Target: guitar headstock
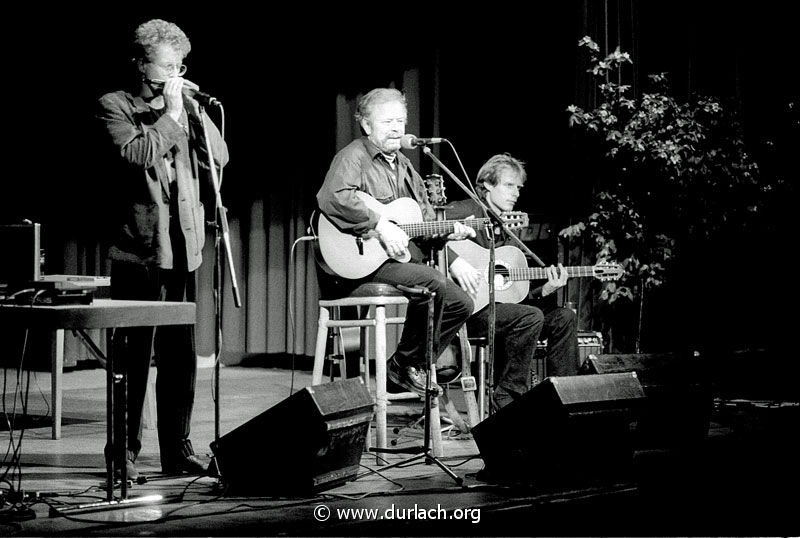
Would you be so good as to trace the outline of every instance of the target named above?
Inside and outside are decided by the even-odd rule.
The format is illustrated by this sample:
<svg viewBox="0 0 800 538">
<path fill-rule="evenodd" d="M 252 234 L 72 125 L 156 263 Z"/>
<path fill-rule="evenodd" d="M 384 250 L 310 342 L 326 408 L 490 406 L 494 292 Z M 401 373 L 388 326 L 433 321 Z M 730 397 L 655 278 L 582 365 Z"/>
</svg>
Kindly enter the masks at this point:
<svg viewBox="0 0 800 538">
<path fill-rule="evenodd" d="M 620 279 L 624 275 L 624 270 L 620 265 L 611 263 L 601 263 L 593 266 L 593 273 L 595 277 L 604 282 L 616 280 Z"/>
<path fill-rule="evenodd" d="M 526 228 L 529 224 L 529 218 L 527 213 L 518 211 L 510 211 L 506 212 L 502 212 L 500 216 L 503 221 L 505 227 L 510 229 L 521 228 Z"/>
<path fill-rule="evenodd" d="M 424 180 L 429 201 L 433 207 L 447 205 L 447 199 L 445 195 L 445 187 L 444 185 L 443 176 L 439 174 L 428 174 Z"/>
</svg>

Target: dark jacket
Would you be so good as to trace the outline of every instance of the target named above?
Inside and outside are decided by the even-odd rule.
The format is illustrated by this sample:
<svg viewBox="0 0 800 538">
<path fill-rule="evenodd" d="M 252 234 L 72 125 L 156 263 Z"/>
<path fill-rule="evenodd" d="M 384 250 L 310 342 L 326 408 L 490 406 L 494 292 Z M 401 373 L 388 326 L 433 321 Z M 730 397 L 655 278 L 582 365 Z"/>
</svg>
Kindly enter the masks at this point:
<svg viewBox="0 0 800 538">
<path fill-rule="evenodd" d="M 187 270 L 192 271 L 200 266 L 205 235 L 205 220 L 203 204 L 200 199 L 200 178 L 209 179 L 204 134 L 199 118 L 184 112 L 178 124 L 164 111 L 151 108 L 142 98 L 123 91 L 118 91 L 101 96 L 97 116 L 119 158 L 108 172 L 107 181 L 115 208 L 116 230 L 109 253 L 110 259 L 145 264 L 153 264 L 166 269 L 174 267 L 174 257 L 180 254 L 173 251 L 170 235 L 170 208 L 179 220 L 184 239 Z M 216 164 L 223 167 L 228 161 L 227 147 L 215 125 L 206 117 L 205 125 Z M 174 163 L 174 185 L 170 183 L 169 163 Z"/>
</svg>

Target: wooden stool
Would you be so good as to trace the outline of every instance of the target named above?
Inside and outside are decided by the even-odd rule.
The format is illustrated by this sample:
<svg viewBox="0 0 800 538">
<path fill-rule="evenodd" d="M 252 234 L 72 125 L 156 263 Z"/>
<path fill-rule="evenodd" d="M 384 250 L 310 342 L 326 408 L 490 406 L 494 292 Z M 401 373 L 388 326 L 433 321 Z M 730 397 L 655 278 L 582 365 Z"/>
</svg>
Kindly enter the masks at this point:
<svg viewBox="0 0 800 538">
<path fill-rule="evenodd" d="M 386 324 L 404 324 L 405 317 L 386 317 L 386 305 L 408 305 L 408 300 L 395 286 L 379 283 L 366 283 L 358 287 L 349 295 L 343 298 L 319 301 L 320 310 L 312 378 L 312 386 L 322 383 L 323 370 L 329 329 L 339 327 L 361 327 L 361 343 L 363 347 L 367 340 L 367 329 L 374 326 L 374 336 L 376 423 L 376 447 L 387 448 L 387 405 L 389 400 L 406 399 L 419 396 L 414 393 L 408 392 L 397 394 L 388 393 L 386 387 L 387 375 L 386 360 Z M 357 319 L 335 319 L 331 315 L 331 311 L 346 306 L 367 307 L 367 311 Z M 370 377 L 369 360 L 364 353 L 363 377 L 366 387 L 370 389 Z"/>
</svg>

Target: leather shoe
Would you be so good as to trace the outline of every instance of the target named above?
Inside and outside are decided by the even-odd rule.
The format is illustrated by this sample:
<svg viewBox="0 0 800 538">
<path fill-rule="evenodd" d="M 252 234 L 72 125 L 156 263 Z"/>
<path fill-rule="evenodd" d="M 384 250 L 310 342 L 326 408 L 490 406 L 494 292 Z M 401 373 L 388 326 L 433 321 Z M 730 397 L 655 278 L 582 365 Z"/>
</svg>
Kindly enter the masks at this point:
<svg viewBox="0 0 800 538">
<path fill-rule="evenodd" d="M 139 473 L 135 466 L 134 462 L 128 458 L 125 463 L 127 478 L 129 480 L 136 481 L 139 477 Z M 115 480 L 121 480 L 122 476 L 121 469 L 116 467 L 114 471 L 114 476 Z"/>
<path fill-rule="evenodd" d="M 427 382 L 427 377 L 425 373 L 413 366 L 401 366 L 394 356 L 387 361 L 387 376 L 391 381 L 407 390 L 414 392 L 421 395 L 425 394 Z M 442 394 L 442 389 L 436 383 L 432 383 L 431 387 L 433 395 L 437 396 Z"/>
<path fill-rule="evenodd" d="M 492 412 L 496 412 L 505 407 L 514 401 L 513 395 L 508 392 L 501 387 L 496 387 L 492 392 L 490 399 L 490 403 L 492 410 Z"/>
<path fill-rule="evenodd" d="M 208 468 L 208 464 L 203 461 L 200 457 L 195 454 L 181 457 L 174 461 L 167 464 L 162 464 L 162 471 L 166 474 L 179 474 L 202 475 L 207 474 Z"/>
</svg>

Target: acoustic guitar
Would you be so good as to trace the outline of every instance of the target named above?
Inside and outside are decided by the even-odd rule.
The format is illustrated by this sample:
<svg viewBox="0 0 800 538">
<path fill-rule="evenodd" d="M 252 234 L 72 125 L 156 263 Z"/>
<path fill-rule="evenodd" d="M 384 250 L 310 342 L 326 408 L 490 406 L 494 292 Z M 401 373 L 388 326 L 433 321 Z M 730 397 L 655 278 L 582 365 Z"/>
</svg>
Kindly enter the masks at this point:
<svg viewBox="0 0 800 538">
<path fill-rule="evenodd" d="M 321 267 L 328 272 L 347 279 L 358 279 L 368 276 L 390 258 L 374 230 L 362 236 L 358 236 L 339 230 L 324 214 L 320 213 L 318 224 L 318 250 L 321 255 Z M 356 191 L 357 196 L 365 203 L 368 208 L 385 217 L 405 231 L 410 238 L 451 234 L 454 230 L 454 223 L 459 222 L 478 231 L 489 224 L 489 218 L 477 218 L 458 220 L 446 220 L 424 221 L 419 203 L 410 198 L 399 198 L 387 204 L 382 204 L 369 195 L 361 191 Z M 527 214 L 522 212 L 506 212 L 500 215 L 508 229 L 527 226 Z M 410 256 L 407 252 L 404 257 L 395 260 L 403 263 L 410 261 Z"/>
<path fill-rule="evenodd" d="M 548 279 L 545 267 L 529 268 L 525 255 L 518 247 L 508 245 L 495 248 L 495 301 L 502 303 L 519 303 L 528 296 L 531 280 L 544 280 Z M 448 242 L 449 248 L 481 272 L 483 277 L 476 296 L 473 300 L 476 313 L 489 303 L 489 250 L 470 240 Z M 602 281 L 618 280 L 623 274 L 623 268 L 617 264 L 603 263 L 592 266 L 582 266 L 564 267 L 570 277 L 595 277 Z"/>
</svg>

